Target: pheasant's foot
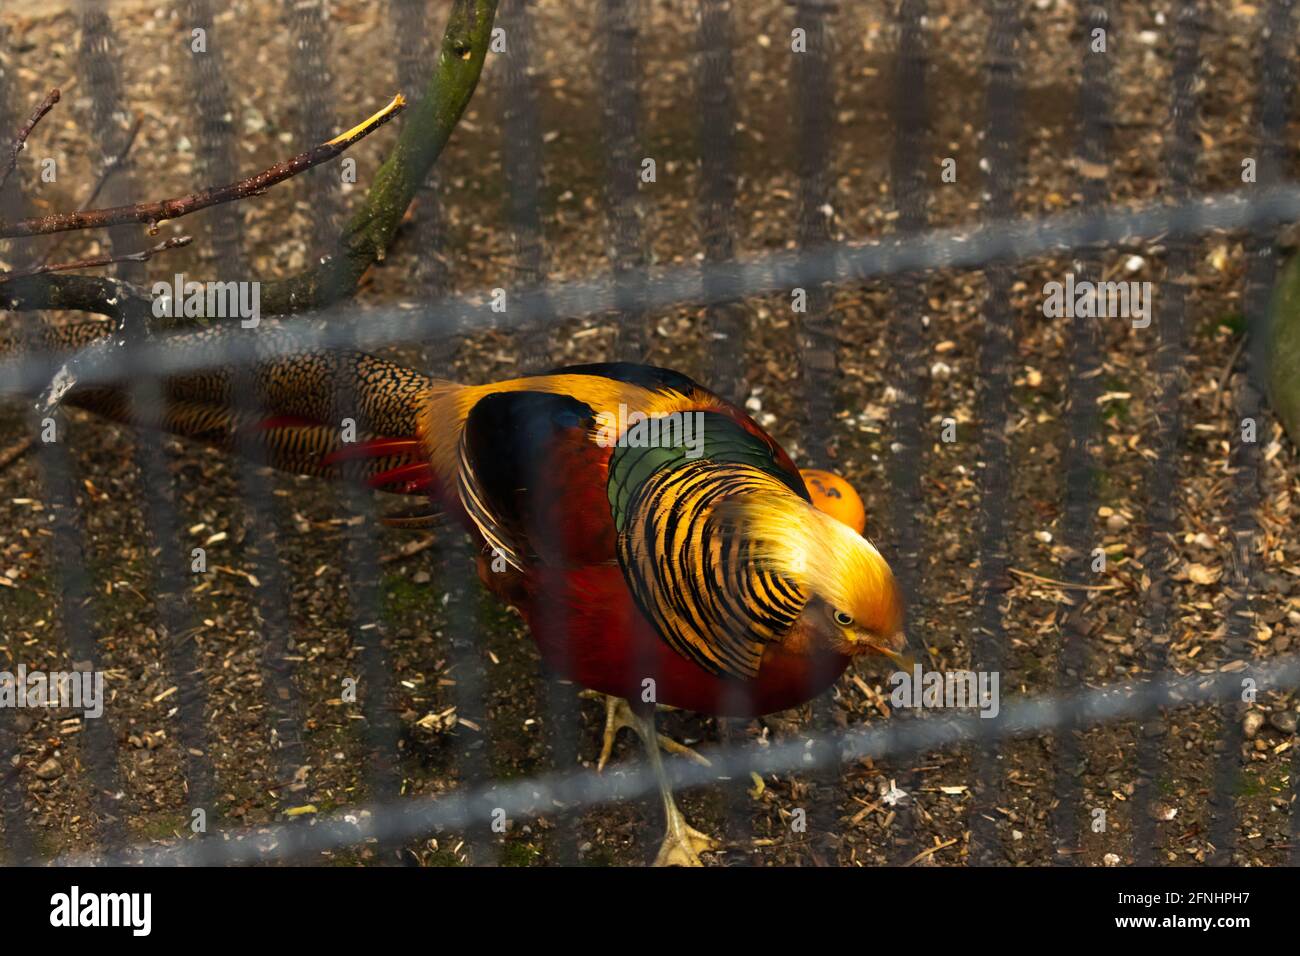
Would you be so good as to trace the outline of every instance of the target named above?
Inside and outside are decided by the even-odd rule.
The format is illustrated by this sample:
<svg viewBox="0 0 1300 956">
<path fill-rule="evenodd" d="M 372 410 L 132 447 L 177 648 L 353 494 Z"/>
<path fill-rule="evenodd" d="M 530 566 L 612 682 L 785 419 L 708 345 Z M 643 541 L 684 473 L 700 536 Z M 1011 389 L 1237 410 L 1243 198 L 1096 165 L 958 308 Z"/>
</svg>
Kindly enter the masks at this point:
<svg viewBox="0 0 1300 956">
<path fill-rule="evenodd" d="M 661 733 L 656 733 L 660 748 L 667 752 L 687 758 L 700 765 L 708 767 L 712 766 L 711 762 L 705 757 L 690 747 L 679 742 Z"/>
<path fill-rule="evenodd" d="M 654 866 L 675 866 L 698 867 L 704 866 L 698 854 L 719 849 L 719 842 L 688 825 L 675 804 L 670 802 L 665 807 L 668 818 L 668 825 L 664 841 L 654 862 Z"/>
<path fill-rule="evenodd" d="M 642 728 L 628 702 L 623 698 L 594 691 L 582 691 L 579 696 L 588 699 L 604 699 L 606 706 L 606 717 L 601 750 L 598 760 L 598 771 L 602 771 L 610 758 L 615 740 L 619 731 L 627 727 L 642 735 Z M 703 766 L 711 766 L 710 761 L 691 748 L 665 735 L 656 732 L 656 737 L 659 745 L 664 751 L 687 758 Z"/>
</svg>

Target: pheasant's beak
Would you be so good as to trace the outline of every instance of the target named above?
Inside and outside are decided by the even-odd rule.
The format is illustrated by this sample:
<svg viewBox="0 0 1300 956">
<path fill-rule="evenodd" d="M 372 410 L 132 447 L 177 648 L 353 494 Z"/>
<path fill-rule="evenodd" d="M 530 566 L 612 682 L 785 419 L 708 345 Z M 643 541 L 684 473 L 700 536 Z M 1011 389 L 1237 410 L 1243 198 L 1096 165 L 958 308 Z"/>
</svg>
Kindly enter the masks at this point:
<svg viewBox="0 0 1300 956">
<path fill-rule="evenodd" d="M 915 658 L 907 649 L 907 642 L 905 634 L 901 631 L 892 636 L 887 643 L 867 643 L 868 648 L 891 661 L 899 669 L 910 673 L 913 669 L 916 662 Z"/>
</svg>

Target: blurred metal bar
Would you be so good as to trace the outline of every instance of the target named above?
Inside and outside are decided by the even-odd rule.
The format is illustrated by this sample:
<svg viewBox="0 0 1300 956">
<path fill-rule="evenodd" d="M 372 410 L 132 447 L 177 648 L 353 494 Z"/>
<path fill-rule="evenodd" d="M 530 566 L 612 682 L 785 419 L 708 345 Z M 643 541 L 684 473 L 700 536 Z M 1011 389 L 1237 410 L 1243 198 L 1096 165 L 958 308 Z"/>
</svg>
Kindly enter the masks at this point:
<svg viewBox="0 0 1300 956">
<path fill-rule="evenodd" d="M 26 865 L 35 861 L 36 854 L 32 831 L 25 802 L 26 789 L 21 775 L 25 767 L 21 759 L 21 744 L 17 730 L 17 713 L 0 715 L 0 802 L 0 822 L 3 826 L 3 852 L 5 865 Z"/>
<path fill-rule="evenodd" d="M 542 142 L 537 103 L 537 83 L 531 62 L 534 33 L 529 0 L 502 0 L 496 22 L 505 35 L 503 110 L 501 155 L 506 182 L 508 216 L 514 246 L 514 274 L 511 282 L 501 285 L 510 294 L 506 313 L 514 312 L 529 299 L 541 312 L 541 322 L 526 318 L 517 335 L 520 374 L 535 372 L 551 365 L 548 326 L 555 316 L 542 285 L 550 271 L 541 222 Z"/>
<path fill-rule="evenodd" d="M 828 160 L 833 132 L 834 79 L 831 69 L 834 39 L 830 22 L 831 10 L 821 0 L 795 0 L 794 30 L 804 32 L 805 50 L 792 49 L 791 111 L 796 118 L 798 194 L 796 237 L 800 251 L 823 247 L 831 238 L 833 181 Z M 807 311 L 793 314 L 796 329 L 803 418 L 801 430 L 804 463 L 810 467 L 829 468 L 832 462 L 833 424 L 840 382 L 834 322 L 830 314 L 832 288 L 820 282 L 805 289 Z M 817 863 L 838 864 L 838 823 L 846 798 L 838 767 L 827 761 L 822 770 L 809 773 L 812 784 L 812 804 L 808 813 L 809 836 L 821 839 L 810 847 Z M 823 735 L 834 726 L 837 707 L 830 694 L 820 694 L 812 701 L 812 727 Z"/>
<path fill-rule="evenodd" d="M 67 650 L 74 668 L 101 672 L 106 669 L 99 645 L 100 632 L 89 609 L 94 587 L 85 566 L 83 521 L 76 500 L 75 466 L 67 445 L 69 434 L 65 416 L 59 410 L 49 416 L 55 426 L 56 441 L 37 443 L 43 476 L 42 489 L 50 504 L 53 523 L 50 553 L 59 585 L 58 593 Z M 82 79 L 91 87 L 92 121 L 102 142 L 105 138 L 104 160 L 116 154 L 127 129 L 119 121 L 119 86 L 115 64 L 116 41 L 103 3 L 83 0 L 77 10 L 81 31 L 78 66 Z M 127 832 L 120 802 L 124 796 L 118 758 L 119 751 L 109 705 L 103 718 L 83 720 L 84 729 L 79 741 L 91 802 L 97 817 L 95 822 L 103 845 L 114 846 L 125 840 Z M 110 195 L 124 188 L 124 178 L 120 175 L 108 183 L 104 191 Z M 129 247 L 129 239 L 123 244 L 122 230 L 109 230 L 107 244 L 119 241 L 119 247 Z M 40 434 L 43 424 L 37 413 L 31 416 L 32 434 Z M 27 332 L 34 331 L 35 325 L 29 322 Z"/>
<path fill-rule="evenodd" d="M 450 577 L 446 582 L 436 579 L 439 589 L 446 588 L 446 633 L 452 667 L 449 674 L 455 682 L 451 693 L 457 719 L 455 757 L 456 769 L 465 788 L 491 792 L 491 743 L 486 671 L 483 663 L 486 624 L 479 609 L 482 595 L 481 586 L 470 569 L 476 554 L 459 528 L 451 527 L 439 533 L 449 536 L 446 547 Z M 493 865 L 500 857 L 488 827 L 476 826 L 463 831 L 474 865 Z M 475 723 L 480 729 L 476 731 L 464 721 Z"/>
<path fill-rule="evenodd" d="M 701 166 L 699 203 L 701 240 L 706 264 L 729 263 L 735 255 L 736 151 L 735 131 L 737 119 L 733 57 L 732 3 L 728 0 L 700 0 L 700 22 L 697 39 L 699 53 L 696 98 L 700 113 L 697 137 Z M 712 356 L 712 379 L 708 385 L 721 395 L 741 405 L 748 396 L 745 351 L 748 311 L 741 301 L 714 301 L 706 311 L 706 344 Z M 710 285 L 711 270 L 704 273 L 705 296 L 712 299 Z"/>
<path fill-rule="evenodd" d="M 198 107 L 199 124 L 195 141 L 198 173 L 207 184 L 229 183 L 237 177 L 232 156 L 234 142 L 239 138 L 235 129 L 225 61 L 225 51 L 214 28 L 214 17 L 210 0 L 180 0 L 180 16 L 190 32 L 202 29 L 203 51 L 196 50 L 192 38 L 187 60 L 190 92 Z M 242 238 L 244 227 L 242 204 L 225 203 L 205 211 L 208 239 L 207 261 L 219 262 L 227 274 L 242 274 L 246 269 Z"/>
<path fill-rule="evenodd" d="M 289 65 L 290 86 L 296 93 L 297 109 L 294 115 L 294 128 L 303 150 L 330 140 L 337 132 L 335 110 L 335 85 L 330 56 L 331 24 L 327 0 L 291 0 L 284 13 L 292 44 L 292 54 Z M 308 169 L 299 177 L 295 187 L 310 209 L 313 225 L 313 241 L 309 246 L 308 261 L 314 261 L 338 235 L 342 217 L 341 181 L 338 167 L 333 163 Z"/>
<path fill-rule="evenodd" d="M 538 112 L 539 76 L 532 63 L 535 35 L 530 0 L 503 0 L 496 20 L 505 33 L 505 77 L 502 155 L 507 187 L 507 215 L 514 241 L 514 275 L 511 283 L 503 284 L 510 296 L 507 313 L 521 308 L 535 316 L 522 323 L 518 339 L 519 375 L 541 372 L 554 365 L 550 326 L 560 317 L 551 306 L 545 284 L 549 268 L 541 205 L 543 181 L 542 134 Z M 575 688 L 560 680 L 567 671 L 567 660 L 545 662 L 538 687 L 548 750 L 556 766 L 571 766 L 577 762 L 579 723 Z M 562 807 L 557 807 L 554 849 L 557 859 L 569 865 L 577 861 L 577 819 Z M 566 608 L 548 593 L 537 595 L 534 617 L 548 627 L 564 629 Z M 619 296 L 614 308 L 627 307 L 630 300 Z M 545 469 L 545 462 L 534 462 L 537 469 Z"/>
<path fill-rule="evenodd" d="M 1261 458 L 1259 443 L 1264 436 L 1263 380 L 1267 371 L 1268 305 L 1277 272 L 1276 231 L 1253 232 L 1246 242 L 1247 266 L 1242 296 L 1250 347 L 1243 350 L 1244 368 L 1234 387 L 1235 411 L 1230 448 L 1230 467 L 1234 481 L 1234 507 L 1231 514 L 1232 554 L 1223 582 L 1232 599 L 1226 621 L 1225 656 L 1232 661 L 1252 660 L 1255 619 L 1251 604 L 1255 573 L 1261 498 Z M 1290 153 L 1285 139 L 1294 87 L 1294 73 L 1290 61 L 1294 54 L 1293 0 L 1271 0 L 1266 16 L 1266 34 L 1259 61 L 1257 89 L 1257 189 L 1277 184 L 1288 165 Z M 1218 866 L 1231 865 L 1240 834 L 1235 799 L 1242 768 L 1241 752 L 1244 741 L 1243 718 L 1247 708 L 1239 695 L 1236 701 L 1225 700 L 1221 709 L 1222 729 L 1213 780 L 1209 840 L 1216 850 L 1211 862 Z M 1243 440 L 1243 426 L 1248 419 L 1256 425 L 1255 440 Z M 1291 831 L 1297 832 L 1297 805 L 1291 804 Z M 1292 789 L 1296 788 L 1293 768 Z"/>
<path fill-rule="evenodd" d="M 185 775 L 186 804 L 190 810 L 202 809 L 208 823 L 216 823 L 218 788 L 208 732 L 206 687 L 201 678 L 202 666 L 195 641 L 197 617 L 186 598 L 190 582 L 191 551 L 182 535 L 175 489 L 161 435 L 142 428 L 132 436 L 135 464 L 140 473 L 146 533 L 159 555 L 151 562 L 159 632 L 168 649 L 168 667 L 177 688 L 172 733 L 180 749 Z M 135 373 L 129 376 L 128 400 L 139 408 L 161 408 L 163 401 L 161 383 L 137 357 L 137 350 L 148 338 L 141 316 L 124 329 L 126 361 L 135 364 Z M 122 199 L 130 199 L 130 165 L 115 170 Z M 209 219 L 211 229 L 219 225 L 226 230 L 226 241 L 237 240 L 238 223 L 219 223 Z M 216 72 L 207 78 L 220 88 L 223 82 L 218 59 Z M 217 177 L 230 171 L 218 162 L 211 173 Z M 201 153 L 201 166 L 214 158 Z M 202 828 L 196 835 L 202 838 L 210 831 Z M 205 11 L 187 11 L 201 18 Z"/>
<path fill-rule="evenodd" d="M 188 572 L 192 561 L 191 549 L 184 537 L 176 505 L 175 483 L 170 472 L 161 434 L 139 428 L 133 437 L 136 466 L 139 472 L 148 537 L 159 553 L 151 562 L 160 636 L 167 646 L 169 670 L 178 690 L 172 701 L 176 712 L 170 731 L 181 753 L 185 774 L 186 801 L 189 809 L 202 808 L 209 823 L 214 822 L 218 806 L 218 786 L 210 749 L 206 685 L 202 679 L 203 667 L 195 642 L 200 621 L 185 597 L 193 578 Z M 129 396 L 137 408 L 160 408 L 164 401 L 158 380 L 142 365 Z M 138 323 L 127 333 L 128 355 L 141 340 L 143 331 Z"/>
<path fill-rule="evenodd" d="M 291 527 L 284 509 L 274 498 L 274 478 L 262 465 L 265 459 L 253 433 L 237 437 L 234 447 L 238 457 L 235 471 L 251 527 L 261 531 L 258 542 L 252 543 L 245 555 L 261 585 L 255 592 L 255 607 L 261 623 L 262 656 L 270 751 L 277 782 L 292 781 L 300 767 L 306 763 L 307 755 L 302 733 L 305 722 L 305 709 L 297 680 L 296 651 L 291 641 L 292 623 L 289 612 L 292 596 L 286 562 L 280 558 L 279 538 Z M 256 417 L 261 410 L 254 405 L 252 379 L 244 369 L 236 378 L 234 401 L 236 413 Z"/>
<path fill-rule="evenodd" d="M 924 394 L 928 386 L 923 328 L 925 305 L 921 276 L 903 273 L 895 282 L 889 377 L 897 395 L 891 415 L 892 442 L 886 466 L 891 490 L 890 560 L 905 601 L 910 639 L 919 647 L 928 646 L 924 629 L 925 610 L 921 592 L 922 534 L 919 516 L 925 504 L 921 480 L 926 460 L 923 430 Z M 891 181 L 899 233 L 906 238 L 921 233 L 927 222 L 926 169 L 931 167 L 928 139 L 929 117 L 925 26 L 928 10 L 927 0 L 902 0 L 899 7 L 893 118 L 895 135 L 891 166 Z M 912 797 L 910 803 L 901 803 L 893 829 L 891 854 L 894 862 L 903 862 L 914 856 L 916 775 L 905 768 L 892 768 L 898 788 Z M 917 715 L 895 711 L 889 723 L 906 723 Z"/>
<path fill-rule="evenodd" d="M 1148 472 L 1146 486 L 1150 548 L 1143 563 L 1150 582 L 1146 595 L 1147 640 L 1142 655 L 1144 669 L 1154 675 L 1168 668 L 1172 613 L 1175 603 L 1169 571 L 1175 556 L 1171 541 L 1178 528 L 1179 460 L 1184 439 L 1181 404 L 1185 385 L 1187 293 L 1187 278 L 1194 273 L 1194 240 L 1183 236 L 1169 239 L 1166 272 L 1156 307 L 1159 339 L 1154 365 L 1156 387 L 1154 432 L 1157 457 Z M 1195 92 L 1200 70 L 1200 35 L 1204 27 L 1201 0 L 1182 0 L 1175 17 L 1175 44 L 1167 157 L 1169 164 L 1169 196 L 1176 201 L 1187 201 L 1194 183 L 1197 146 L 1198 105 Z M 1155 865 L 1158 835 L 1152 804 L 1164 762 L 1161 751 L 1169 745 L 1168 735 L 1151 733 L 1140 727 L 1137 736 L 1137 779 L 1130 817 L 1133 836 L 1132 853 L 1138 865 Z"/>
<path fill-rule="evenodd" d="M 1270 0 L 1266 21 L 1268 34 L 1265 40 L 1265 54 L 1261 66 L 1262 79 L 1257 88 L 1261 143 L 1267 159 L 1267 175 L 1275 183 L 1283 179 L 1282 174 L 1289 151 L 1284 138 L 1290 104 L 1294 95 L 1296 79 L 1290 53 L 1294 41 L 1295 27 L 1294 14 L 1295 0 Z M 1300 866 L 1300 747 L 1292 747 L 1290 768 L 1289 865 Z M 1246 373 L 1260 383 L 1267 368 L 1266 357 L 1267 345 L 1257 326 L 1250 334 L 1249 347 L 1252 354 Z M 1260 295 L 1259 304 L 1263 302 L 1263 282 L 1277 273 L 1273 265 L 1261 255 L 1252 257 L 1251 262 L 1258 263 L 1260 285 L 1252 295 Z M 1251 321 L 1257 321 L 1263 313 L 1258 311 L 1251 314 Z"/>
<path fill-rule="evenodd" d="M 599 30 L 602 40 L 601 83 L 606 175 L 606 228 L 608 255 L 616 276 L 638 269 L 646 264 L 645 242 L 642 233 L 642 211 L 639 196 L 639 162 L 642 150 L 638 128 L 641 110 L 639 61 L 637 48 L 639 0 L 600 0 Z M 611 357 L 617 361 L 643 361 L 646 349 L 646 318 L 639 305 L 640 296 L 634 287 L 619 297 L 616 338 Z"/>
<path fill-rule="evenodd" d="M 52 415 L 58 438 L 40 448 L 43 497 L 49 502 L 52 521 L 50 551 L 59 597 L 53 602 L 59 609 L 70 660 L 73 667 L 102 673 L 106 668 L 99 646 L 101 633 L 90 611 L 94 587 L 85 567 L 85 530 L 76 499 L 75 467 L 67 447 L 68 427 L 65 416 L 58 412 Z M 81 755 L 102 846 L 112 847 L 122 843 L 127 835 L 121 802 L 124 796 L 120 771 L 118 742 L 112 726 L 112 702 L 106 702 L 104 717 L 83 720 L 84 730 L 80 737 Z M 40 433 L 40 419 L 33 421 L 33 433 Z"/>
<path fill-rule="evenodd" d="M 18 710 L 6 708 L 0 715 L 0 814 L 3 820 L 3 848 L 6 864 L 23 865 L 36 861 L 36 848 L 32 824 L 26 804 L 26 784 L 22 774 L 27 769 L 22 760 L 22 735 Z M 26 110 L 21 91 L 10 83 L 10 71 L 0 71 L 0 131 L 16 130 L 22 124 Z M 23 169 L 19 166 L 0 192 L 0 215 L 7 219 L 25 216 L 29 211 L 22 189 L 24 181 Z M 15 268 L 31 266 L 34 257 L 32 250 L 22 243 L 8 242 L 3 252 L 5 261 Z M 15 316 L 20 336 L 29 347 L 39 341 L 40 318 L 34 313 Z M 0 22 L 0 46 L 7 59 L 13 56 L 10 30 Z M 15 666 L 22 661 L 15 655 L 9 663 Z"/>
<path fill-rule="evenodd" d="M 367 790 L 380 800 L 391 801 L 400 794 L 402 778 L 399 762 L 400 723 L 394 698 L 392 661 L 386 646 L 390 635 L 381 609 L 379 547 L 374 530 L 373 497 L 350 483 L 337 488 L 337 497 L 351 518 L 363 520 L 345 525 L 341 554 L 347 571 L 347 594 L 350 640 L 357 668 L 365 765 L 363 776 Z M 325 0 L 295 0 L 284 14 L 291 36 L 290 84 L 299 97 L 293 122 L 303 149 L 329 139 L 336 133 L 334 110 L 335 86 L 329 58 L 329 13 Z M 313 226 L 308 259 L 312 262 L 336 239 L 343 213 L 339 167 L 331 164 L 310 169 L 296 187 L 310 206 Z M 336 378 L 334 385 L 337 395 L 350 394 L 350 383 Z M 394 863 L 388 847 L 378 847 L 381 863 Z"/>
<path fill-rule="evenodd" d="M 796 237 L 799 251 L 823 248 L 831 241 L 833 187 L 829 157 L 833 132 L 834 78 L 830 69 L 834 39 L 829 22 L 829 11 L 823 0 L 795 0 L 795 29 L 806 31 L 806 52 L 792 52 L 791 109 L 796 119 L 798 195 Z M 832 288 L 824 282 L 808 286 L 806 312 L 795 313 L 800 380 L 804 414 L 803 429 L 804 458 L 810 467 L 827 468 L 831 463 L 832 427 L 839 376 L 834 322 L 830 314 Z"/>
<path fill-rule="evenodd" d="M 1100 360 L 1097 322 L 1091 319 L 1073 319 L 1070 331 L 1069 354 L 1070 371 L 1066 423 L 1069 444 L 1065 457 L 1065 494 L 1061 541 L 1074 552 L 1066 564 L 1066 579 L 1083 581 L 1091 574 L 1091 555 L 1094 545 L 1093 511 L 1095 455 L 1092 446 L 1095 432 Z M 1079 41 L 1082 52 L 1078 110 L 1080 117 L 1076 154 L 1081 172 L 1079 184 L 1085 210 L 1099 209 L 1104 200 L 1106 179 L 1092 172 L 1107 165 L 1109 158 L 1109 51 L 1114 42 L 1107 3 L 1089 2 L 1079 6 Z M 1078 772 L 1083 757 L 1079 730 L 1068 723 L 1055 737 L 1053 792 L 1057 802 L 1050 819 L 1058 863 L 1073 864 L 1079 848 L 1082 790 Z M 1071 692 L 1085 680 L 1087 638 L 1081 612 L 1089 597 L 1085 592 L 1058 619 L 1062 642 L 1057 664 L 1057 690 Z M 1081 280 L 1093 280 L 1099 270 L 1097 244 L 1085 242 L 1074 268 Z M 1090 52 L 1095 29 L 1106 31 L 1107 52 Z"/>
<path fill-rule="evenodd" d="M 94 166 L 97 174 L 122 153 L 128 130 L 119 75 L 117 42 L 110 19 L 106 0 L 80 0 L 78 9 L 81 31 L 78 65 L 79 77 L 91 100 L 91 125 L 102 152 L 95 159 Z M 105 205 L 116 205 L 136 200 L 130 194 L 131 171 L 134 164 L 129 154 L 123 156 L 113 176 L 106 181 L 101 194 Z M 127 225 L 106 229 L 108 247 L 119 252 L 134 251 L 139 244 L 139 228 Z M 121 263 L 117 265 L 117 274 L 130 281 L 139 281 L 144 275 L 144 265 L 140 263 Z"/>
<path fill-rule="evenodd" d="M 381 604 L 381 575 L 373 495 L 352 484 L 344 484 L 337 490 L 349 516 L 363 520 L 344 528 L 343 560 L 349 571 L 347 581 L 350 637 L 359 671 L 360 705 L 364 723 L 363 733 L 366 761 L 365 777 L 367 788 L 381 800 L 392 800 L 400 794 L 402 778 L 399 758 L 400 722 L 394 696 L 393 662 L 386 646 L 389 635 Z M 335 390 L 338 395 L 350 394 L 353 384 L 336 377 Z M 382 855 L 383 862 L 392 862 L 391 858 Z"/>
<path fill-rule="evenodd" d="M 978 615 L 971 642 L 971 667 L 978 672 L 1005 673 L 1006 641 L 1002 603 L 1009 584 L 1011 497 L 1013 467 L 1010 447 L 1012 358 L 1015 326 L 1010 298 L 1013 271 L 1007 263 L 994 263 L 985 270 L 987 290 L 983 308 L 976 421 L 980 430 L 979 521 L 979 567 L 976 574 Z M 987 162 L 985 209 L 995 218 L 1008 218 L 1015 213 L 1015 188 L 1020 176 L 1018 111 L 1022 106 L 1019 44 L 1023 29 L 1018 0 L 988 0 L 986 7 L 990 20 L 985 53 L 988 82 L 985 98 L 986 125 L 984 158 Z M 984 866 L 1003 863 L 994 815 L 1005 791 L 995 745 L 999 732 L 999 717 L 984 721 L 985 732 L 972 751 L 972 801 L 968 816 L 971 830 L 968 862 Z"/>
<path fill-rule="evenodd" d="M 734 257 L 734 214 L 736 199 L 735 146 L 736 110 L 733 69 L 732 6 L 730 0 L 699 0 L 695 101 L 698 107 L 697 146 L 700 155 L 699 224 L 705 263 L 726 263 Z M 749 392 L 746 376 L 747 309 L 742 302 L 734 301 L 714 304 L 706 309 L 704 343 L 710 355 L 710 378 L 707 384 L 712 390 L 743 407 Z M 743 865 L 749 864 L 754 833 L 752 807 L 746 789 L 733 783 L 725 787 L 721 797 L 724 807 L 724 843 L 746 850 L 732 859 Z M 745 740 L 750 720 L 720 716 L 716 721 L 718 742 L 724 746 Z"/>
<path fill-rule="evenodd" d="M 393 26 L 398 80 L 400 91 L 413 104 L 424 96 L 435 61 L 434 37 L 432 33 L 427 0 L 388 0 L 389 14 Z"/>
</svg>

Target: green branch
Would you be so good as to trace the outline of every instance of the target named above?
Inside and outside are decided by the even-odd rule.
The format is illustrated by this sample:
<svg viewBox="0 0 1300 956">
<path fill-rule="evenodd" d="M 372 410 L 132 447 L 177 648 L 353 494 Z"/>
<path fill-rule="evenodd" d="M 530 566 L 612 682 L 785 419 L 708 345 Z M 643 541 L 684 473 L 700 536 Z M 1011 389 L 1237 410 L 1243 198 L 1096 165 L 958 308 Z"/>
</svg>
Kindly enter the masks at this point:
<svg viewBox="0 0 1300 956">
<path fill-rule="evenodd" d="M 346 225 L 327 258 L 294 277 L 262 283 L 261 310 L 267 316 L 318 310 L 351 296 L 368 267 L 383 259 L 409 204 L 449 140 L 476 87 L 484 65 L 497 8 L 497 0 L 454 0 L 434 69 L 422 98 L 406 110 L 403 128 L 389 156 L 377 172 L 363 204 Z M 74 275 L 36 275 L 0 283 L 0 308 L 21 311 L 38 309 L 87 311 L 121 318 L 126 308 L 147 311 L 150 301 L 145 294 L 116 280 Z M 375 128 L 388 111 L 317 149 L 339 152 L 365 131 Z M 107 223 L 79 222 L 70 228 L 86 228 Z M 403 106 L 399 98 L 388 110 Z M 313 152 L 282 166 L 298 163 Z"/>
</svg>

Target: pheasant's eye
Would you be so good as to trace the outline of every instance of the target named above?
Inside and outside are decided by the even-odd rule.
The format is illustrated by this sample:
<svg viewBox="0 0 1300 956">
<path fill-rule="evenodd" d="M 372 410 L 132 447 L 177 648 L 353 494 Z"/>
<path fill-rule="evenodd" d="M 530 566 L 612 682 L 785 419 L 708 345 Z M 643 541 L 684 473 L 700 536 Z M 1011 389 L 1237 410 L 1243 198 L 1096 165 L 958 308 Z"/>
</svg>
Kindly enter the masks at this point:
<svg viewBox="0 0 1300 956">
<path fill-rule="evenodd" d="M 847 627 L 853 624 L 853 618 L 848 614 L 842 611 L 834 611 L 834 619 L 837 624 L 843 627 Z"/>
</svg>

